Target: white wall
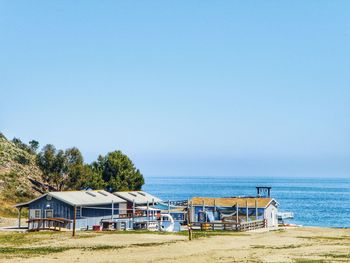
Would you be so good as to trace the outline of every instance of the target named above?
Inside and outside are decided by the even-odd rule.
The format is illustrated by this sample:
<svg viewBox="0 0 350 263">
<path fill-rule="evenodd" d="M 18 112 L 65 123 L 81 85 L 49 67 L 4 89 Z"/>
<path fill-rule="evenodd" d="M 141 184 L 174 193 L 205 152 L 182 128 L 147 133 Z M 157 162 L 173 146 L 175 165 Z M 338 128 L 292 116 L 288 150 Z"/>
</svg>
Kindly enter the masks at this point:
<svg viewBox="0 0 350 263">
<path fill-rule="evenodd" d="M 273 206 L 275 205 L 270 204 L 265 210 L 264 215 L 264 217 L 267 221 L 267 227 L 278 227 L 278 219 L 277 215 L 278 211 L 277 207 Z"/>
</svg>

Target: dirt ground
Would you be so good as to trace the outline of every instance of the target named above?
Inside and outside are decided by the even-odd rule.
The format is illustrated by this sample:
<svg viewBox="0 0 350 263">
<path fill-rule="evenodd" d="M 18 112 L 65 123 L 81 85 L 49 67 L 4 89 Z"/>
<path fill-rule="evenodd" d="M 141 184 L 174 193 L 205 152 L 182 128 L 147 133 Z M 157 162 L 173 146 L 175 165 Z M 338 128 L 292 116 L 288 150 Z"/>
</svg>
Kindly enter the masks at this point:
<svg viewBox="0 0 350 263">
<path fill-rule="evenodd" d="M 350 262 L 350 229 L 310 228 L 303 227 L 299 228 L 280 229 L 272 231 L 255 231 L 242 233 L 220 232 L 195 233 L 195 239 L 189 242 L 186 233 L 174 234 L 147 233 L 109 232 L 98 233 L 90 232 L 79 232 L 76 237 L 72 238 L 69 232 L 10 233 L 0 232 L 0 262 L 94 262 L 184 262 L 188 263 L 193 262 L 300 262 Z"/>
<path fill-rule="evenodd" d="M 10 218 L 0 217 L 0 227 L 17 227 L 18 225 L 18 219 L 16 218 Z M 22 218 L 21 221 L 21 226 L 27 226 L 27 222 L 26 224 L 27 218 Z"/>
</svg>

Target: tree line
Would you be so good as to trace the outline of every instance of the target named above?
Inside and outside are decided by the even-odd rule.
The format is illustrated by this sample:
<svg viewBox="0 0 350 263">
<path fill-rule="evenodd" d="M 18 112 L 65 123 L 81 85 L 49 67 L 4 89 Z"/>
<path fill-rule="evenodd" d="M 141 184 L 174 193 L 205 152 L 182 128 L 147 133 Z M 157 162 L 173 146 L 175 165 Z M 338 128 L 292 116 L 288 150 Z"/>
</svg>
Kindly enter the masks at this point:
<svg viewBox="0 0 350 263">
<path fill-rule="evenodd" d="M 144 182 L 143 174 L 138 170 L 128 156 L 119 151 L 111 152 L 104 156 L 100 155 L 97 160 L 89 164 L 85 163 L 82 155 L 79 149 L 75 147 L 69 148 L 65 150 L 57 149 L 51 144 L 46 145 L 38 152 L 39 146 L 39 142 L 34 140 L 30 141 L 28 145 L 24 143 L 18 138 L 15 138 L 11 141 L 22 149 L 30 153 L 35 154 L 36 158 L 36 163 L 42 172 L 42 179 L 47 184 L 58 191 L 65 190 L 100 189 L 105 189 L 110 192 L 117 191 L 140 190 Z"/>
</svg>

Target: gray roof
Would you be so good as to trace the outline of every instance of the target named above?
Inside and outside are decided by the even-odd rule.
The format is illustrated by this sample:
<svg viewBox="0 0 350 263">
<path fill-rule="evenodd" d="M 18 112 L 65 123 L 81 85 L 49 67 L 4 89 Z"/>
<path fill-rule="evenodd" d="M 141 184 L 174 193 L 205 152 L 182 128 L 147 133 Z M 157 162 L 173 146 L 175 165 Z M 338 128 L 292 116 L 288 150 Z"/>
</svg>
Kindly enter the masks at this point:
<svg viewBox="0 0 350 263">
<path fill-rule="evenodd" d="M 120 198 L 115 195 L 103 190 L 87 190 L 85 191 L 73 191 L 51 192 L 47 193 L 35 199 L 25 203 L 17 204 L 16 207 L 26 207 L 31 203 L 45 196 L 50 196 L 71 205 L 79 206 L 98 205 L 116 203 L 125 203 L 126 201 Z"/>
<path fill-rule="evenodd" d="M 141 204 L 147 204 L 147 202 L 152 203 L 154 202 L 155 203 L 161 202 L 162 200 L 146 192 L 142 191 L 127 191 L 123 192 L 114 192 L 113 194 L 130 202 L 135 202 L 136 205 Z"/>
</svg>

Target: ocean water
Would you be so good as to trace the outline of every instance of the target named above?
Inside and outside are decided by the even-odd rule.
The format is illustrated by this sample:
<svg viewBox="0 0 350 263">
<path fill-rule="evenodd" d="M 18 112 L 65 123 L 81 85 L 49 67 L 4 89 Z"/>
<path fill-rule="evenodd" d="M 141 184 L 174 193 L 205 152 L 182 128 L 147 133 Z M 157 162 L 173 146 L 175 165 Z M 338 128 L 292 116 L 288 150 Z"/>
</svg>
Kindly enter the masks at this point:
<svg viewBox="0 0 350 263">
<path fill-rule="evenodd" d="M 350 179 L 344 178 L 340 179 L 332 178 L 323 179 L 313 178 L 274 178 L 252 177 L 205 177 L 189 176 L 187 177 L 146 177 L 143 189 L 159 197 L 164 200 L 184 200 L 196 196 L 221 197 L 251 195 L 256 195 L 256 186 L 272 186 L 271 196 L 279 202 L 279 211 L 294 211 L 294 219 L 289 222 L 293 223 L 308 226 L 339 227 L 350 227 Z"/>
</svg>

